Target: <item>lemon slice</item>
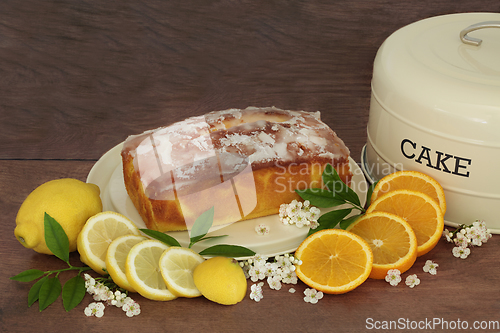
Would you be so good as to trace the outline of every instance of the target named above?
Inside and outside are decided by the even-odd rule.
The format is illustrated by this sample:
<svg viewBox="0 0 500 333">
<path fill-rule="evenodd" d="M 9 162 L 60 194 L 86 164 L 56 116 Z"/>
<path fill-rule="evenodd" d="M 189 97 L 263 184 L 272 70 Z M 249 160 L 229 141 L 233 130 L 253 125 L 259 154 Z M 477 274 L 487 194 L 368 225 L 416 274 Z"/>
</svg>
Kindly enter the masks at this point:
<svg viewBox="0 0 500 333">
<path fill-rule="evenodd" d="M 115 283 L 120 287 L 131 292 L 137 292 L 129 283 L 125 272 L 125 263 L 130 249 L 135 245 L 147 239 L 146 237 L 135 235 L 125 235 L 119 237 L 112 241 L 108 248 L 105 262 L 106 264 L 107 271 Z"/>
<path fill-rule="evenodd" d="M 126 275 L 129 283 L 140 295 L 151 300 L 166 301 L 175 299 L 176 295 L 171 292 L 167 287 L 161 274 L 159 262 L 163 252 L 169 248 L 169 246 L 157 240 L 145 240 L 132 247 L 127 257 L 126 264 Z"/>
<path fill-rule="evenodd" d="M 171 247 L 162 254 L 160 261 L 160 267 L 163 278 L 169 290 L 177 296 L 191 298 L 201 296 L 201 292 L 195 286 L 193 278 L 193 271 L 198 265 L 204 261 L 204 258 L 194 251 L 188 248 L 176 247 Z"/>
<path fill-rule="evenodd" d="M 123 235 L 132 234 L 138 235 L 141 233 L 134 223 L 122 215 L 111 211 L 105 211 L 97 214 L 88 219 L 77 239 L 77 247 L 81 261 L 89 266 L 96 272 L 103 275 L 105 274 L 106 265 L 105 260 L 108 247 L 113 240 Z"/>
</svg>

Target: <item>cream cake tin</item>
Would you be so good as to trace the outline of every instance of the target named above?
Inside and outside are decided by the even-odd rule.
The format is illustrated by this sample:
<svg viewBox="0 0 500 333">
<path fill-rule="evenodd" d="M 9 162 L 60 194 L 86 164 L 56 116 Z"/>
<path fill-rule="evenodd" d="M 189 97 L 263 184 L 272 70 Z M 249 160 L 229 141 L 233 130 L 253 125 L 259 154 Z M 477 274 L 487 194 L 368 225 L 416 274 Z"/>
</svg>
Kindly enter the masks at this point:
<svg viewBox="0 0 500 333">
<path fill-rule="evenodd" d="M 373 66 L 372 91 L 366 144 L 362 154 L 362 169 L 370 180 L 375 181 L 396 170 L 417 170 L 428 174 L 440 182 L 444 189 L 448 207 L 444 221 L 448 225 L 470 224 L 477 219 L 484 220 L 492 232 L 500 233 L 500 113 L 500 13 L 465 13 L 433 17 L 419 21 L 399 29 L 386 39 L 378 50 Z"/>
</svg>

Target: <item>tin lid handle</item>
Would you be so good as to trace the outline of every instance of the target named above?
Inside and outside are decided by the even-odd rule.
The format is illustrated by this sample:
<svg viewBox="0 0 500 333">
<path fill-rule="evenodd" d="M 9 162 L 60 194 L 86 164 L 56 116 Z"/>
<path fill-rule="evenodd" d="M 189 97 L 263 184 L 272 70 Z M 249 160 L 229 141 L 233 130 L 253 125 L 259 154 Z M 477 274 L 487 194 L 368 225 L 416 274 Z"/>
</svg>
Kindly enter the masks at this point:
<svg viewBox="0 0 500 333">
<path fill-rule="evenodd" d="M 475 46 L 479 46 L 482 42 L 482 40 L 477 38 L 471 37 L 467 35 L 469 33 L 476 30 L 486 28 L 500 28 L 500 21 L 484 21 L 486 22 L 482 22 L 475 24 L 471 25 L 460 32 L 460 39 L 461 39 L 463 43 Z"/>
</svg>

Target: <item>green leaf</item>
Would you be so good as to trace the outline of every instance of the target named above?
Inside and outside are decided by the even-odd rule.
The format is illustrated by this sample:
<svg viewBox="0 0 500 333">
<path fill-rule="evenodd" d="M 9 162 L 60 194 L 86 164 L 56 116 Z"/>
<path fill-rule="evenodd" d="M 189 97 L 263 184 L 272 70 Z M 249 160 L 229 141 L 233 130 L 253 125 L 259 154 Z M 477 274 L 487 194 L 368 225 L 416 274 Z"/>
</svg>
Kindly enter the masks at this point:
<svg viewBox="0 0 500 333">
<path fill-rule="evenodd" d="M 257 253 L 247 248 L 242 246 L 232 245 L 221 244 L 206 248 L 198 253 L 201 255 L 219 256 L 232 257 L 244 257 L 253 256 Z"/>
<path fill-rule="evenodd" d="M 312 205 L 317 207 L 324 208 L 335 207 L 346 203 L 346 201 L 342 199 L 336 198 L 334 197 L 332 192 L 327 189 L 315 188 L 310 188 L 303 190 L 295 190 L 298 195 L 304 200 L 308 200 Z"/>
<path fill-rule="evenodd" d="M 67 263 L 69 262 L 69 241 L 67 236 L 64 230 L 60 224 L 53 218 L 49 214 L 45 213 L 44 218 L 45 240 L 47 246 L 52 253 L 57 257 Z"/>
<path fill-rule="evenodd" d="M 28 306 L 31 307 L 39 298 L 39 294 L 41 287 L 45 282 L 48 278 L 48 276 L 45 276 L 34 284 L 30 289 L 29 293 L 28 294 Z"/>
<path fill-rule="evenodd" d="M 180 243 L 173 237 L 161 232 L 155 230 L 145 229 L 140 229 L 141 231 L 147 235 L 160 241 L 170 246 L 174 246 L 181 247 Z"/>
<path fill-rule="evenodd" d="M 213 223 L 214 213 L 214 207 L 212 207 L 201 214 L 196 220 L 191 229 L 190 234 L 190 243 L 189 247 L 190 247 L 201 239 L 207 234 Z"/>
<path fill-rule="evenodd" d="M 214 236 L 204 237 L 198 240 L 197 242 L 206 241 L 204 240 L 213 239 L 219 238 L 226 237 L 229 235 L 218 235 Z"/>
<path fill-rule="evenodd" d="M 361 216 L 364 214 L 357 214 L 359 215 L 355 215 L 341 221 L 340 224 L 340 228 L 345 230 L 348 227 L 353 223 Z"/>
<path fill-rule="evenodd" d="M 22 282 L 29 282 L 39 278 L 45 274 L 43 271 L 35 269 L 32 269 L 21 272 L 15 276 L 9 278 L 12 280 L 14 280 Z"/>
<path fill-rule="evenodd" d="M 50 278 L 45 281 L 42 285 L 39 292 L 39 308 L 40 312 L 42 311 L 51 304 L 58 298 L 61 293 L 62 287 L 58 277 L 53 277 L 55 278 Z"/>
<path fill-rule="evenodd" d="M 374 189 L 378 182 L 378 181 L 370 185 L 370 187 L 368 188 L 366 201 L 365 206 L 365 210 L 368 209 L 368 208 L 371 203 L 371 199 L 373 192 Z"/>
<path fill-rule="evenodd" d="M 308 235 L 308 236 L 318 231 L 325 229 L 329 229 L 333 228 L 349 214 L 352 210 L 352 208 L 347 208 L 349 209 L 344 209 L 334 210 L 324 214 L 318 219 L 319 226 L 315 229 L 310 229 Z"/>
<path fill-rule="evenodd" d="M 76 306 L 82 301 L 85 295 L 86 291 L 85 285 L 85 281 L 79 274 L 66 282 L 62 290 L 62 295 L 63 303 L 64 307 L 67 312 L 74 308 Z"/>
<path fill-rule="evenodd" d="M 350 202 L 356 204 L 354 205 L 361 206 L 360 201 L 358 195 L 348 186 L 342 181 L 337 172 L 329 163 L 323 172 L 322 177 L 324 183 L 329 190 L 333 192 L 333 196 L 338 199 L 343 199 Z"/>
<path fill-rule="evenodd" d="M 338 174 L 331 164 L 327 164 L 322 174 L 322 179 L 325 186 L 331 191 L 332 191 L 334 187 L 334 183 L 341 179 L 338 175 Z"/>
</svg>

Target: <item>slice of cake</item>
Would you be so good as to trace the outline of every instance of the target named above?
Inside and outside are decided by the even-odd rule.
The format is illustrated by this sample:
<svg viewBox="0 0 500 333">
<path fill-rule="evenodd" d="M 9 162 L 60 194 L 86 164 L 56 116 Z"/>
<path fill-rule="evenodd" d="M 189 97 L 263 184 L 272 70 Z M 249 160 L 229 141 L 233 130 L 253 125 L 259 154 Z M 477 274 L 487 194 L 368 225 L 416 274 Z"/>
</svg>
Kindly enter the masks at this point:
<svg viewBox="0 0 500 333">
<path fill-rule="evenodd" d="M 214 226 L 278 213 L 280 204 L 301 198 L 295 193 L 295 189 L 323 187 L 321 176 L 326 164 L 332 164 L 343 181 L 348 184 L 352 176 L 349 166 L 349 151 L 343 142 L 320 118 L 319 112 L 287 111 L 272 107 L 266 108 L 250 107 L 244 110 L 234 109 L 212 112 L 127 138 L 122 149 L 122 155 L 125 186 L 132 201 L 148 228 L 164 232 L 190 229 L 197 217 L 209 208 L 214 207 Z"/>
</svg>

